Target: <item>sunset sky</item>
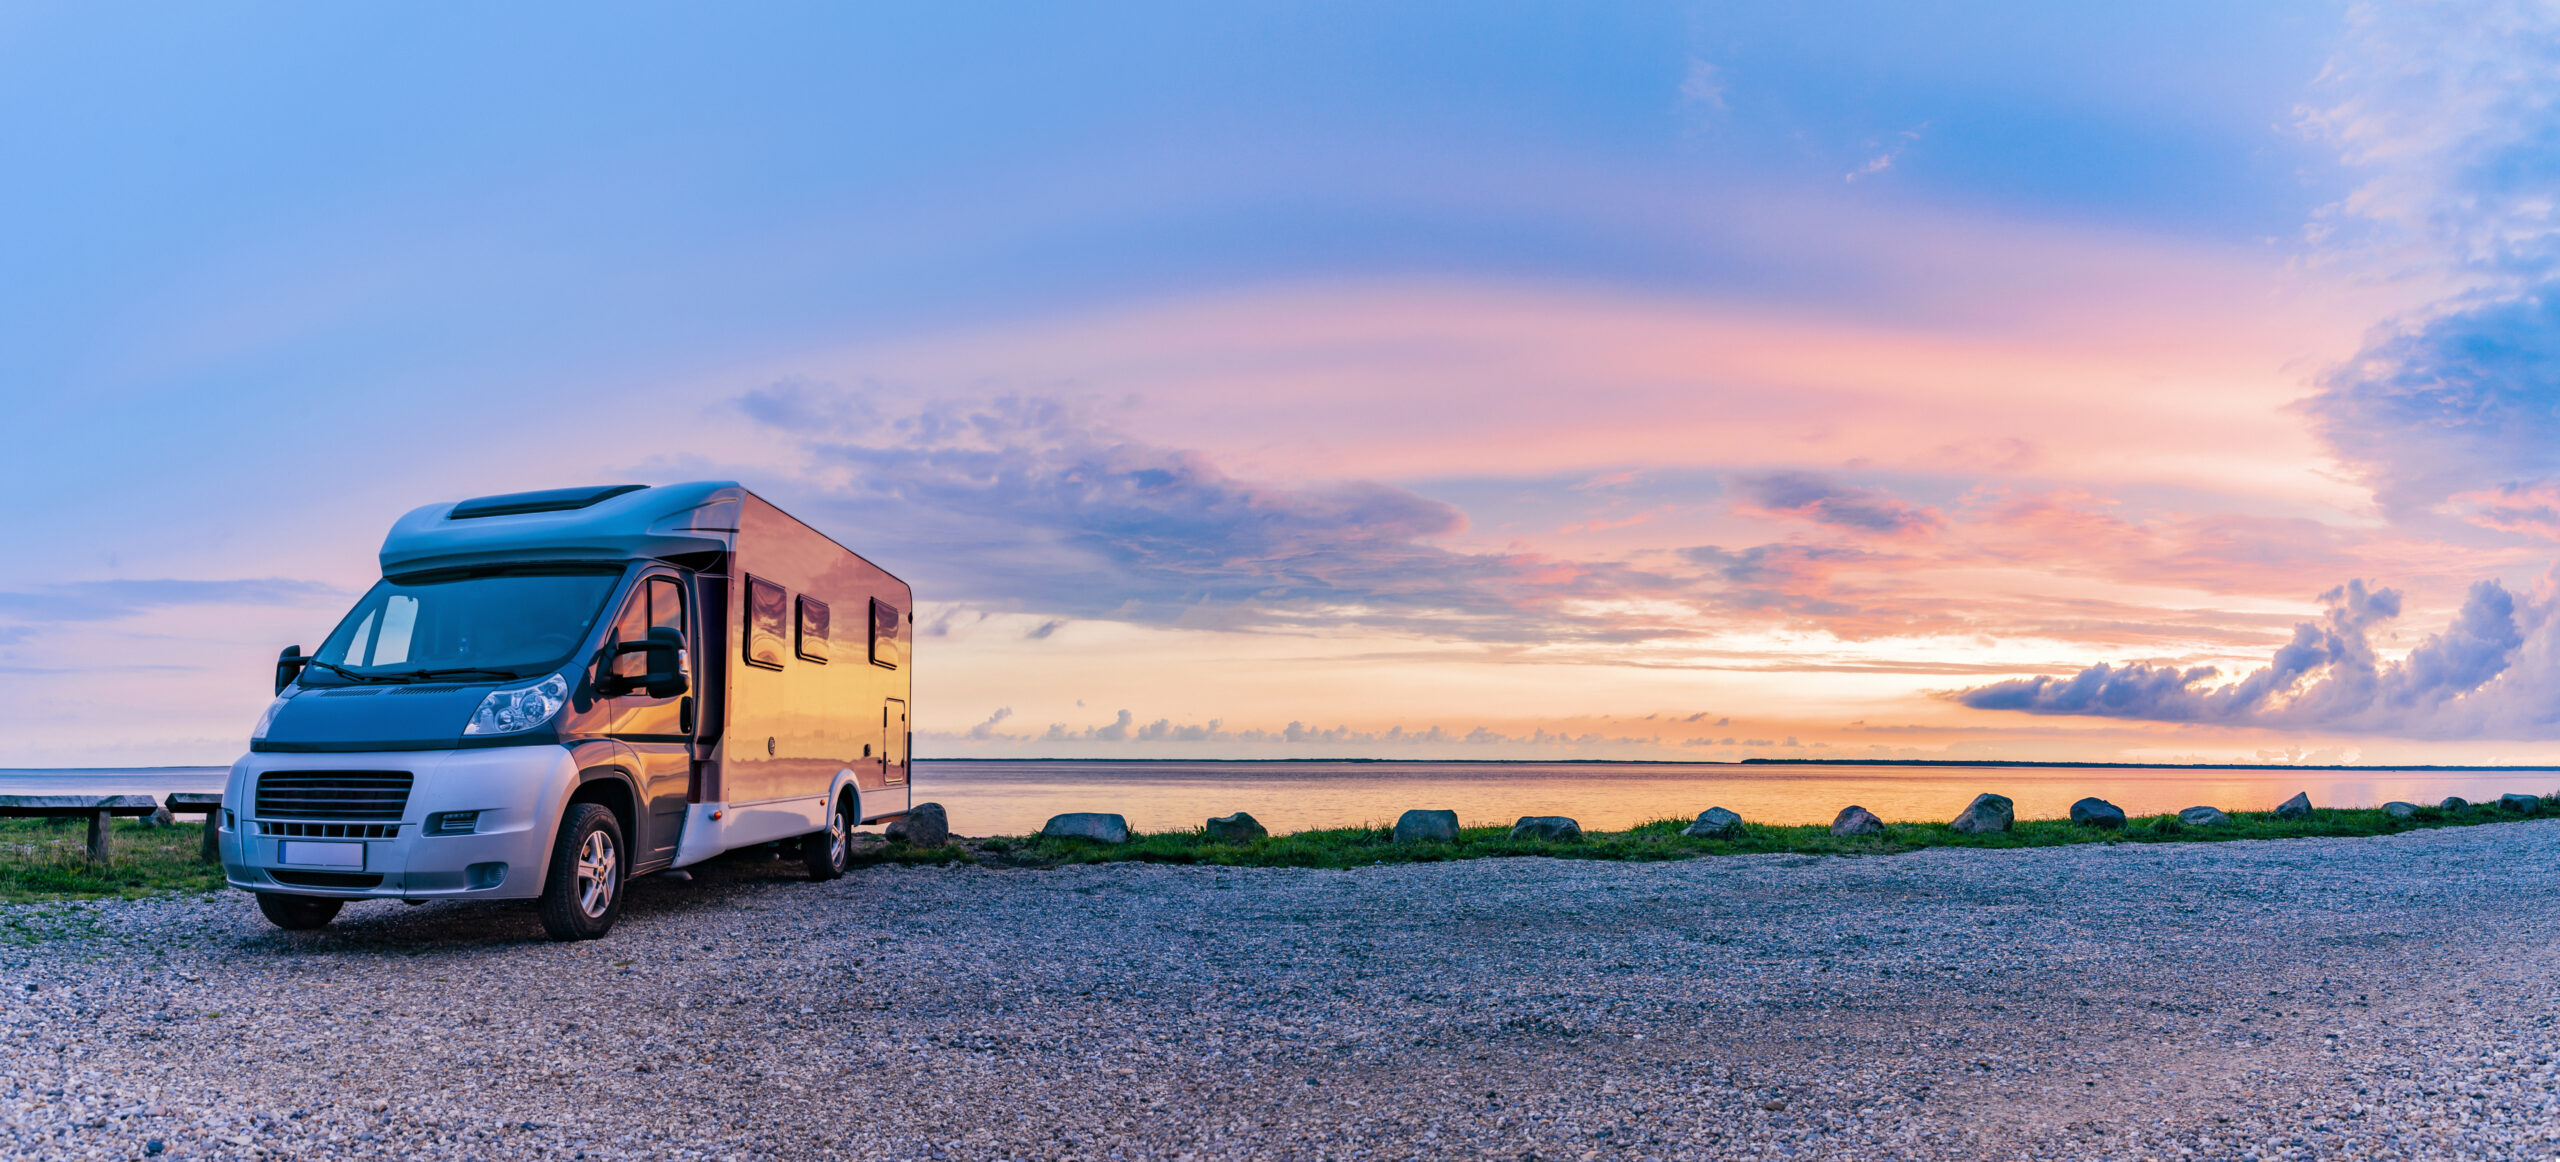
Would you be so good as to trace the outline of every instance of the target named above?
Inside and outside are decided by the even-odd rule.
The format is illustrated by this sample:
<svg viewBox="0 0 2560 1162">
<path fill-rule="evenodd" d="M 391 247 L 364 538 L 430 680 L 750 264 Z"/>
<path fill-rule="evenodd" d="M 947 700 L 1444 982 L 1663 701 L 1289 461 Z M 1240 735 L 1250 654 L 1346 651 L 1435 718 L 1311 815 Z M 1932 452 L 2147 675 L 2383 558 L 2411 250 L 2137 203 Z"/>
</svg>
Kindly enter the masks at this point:
<svg viewBox="0 0 2560 1162">
<path fill-rule="evenodd" d="M 419 503 L 569 484 L 737 478 L 915 585 L 919 755 L 1730 759 L 1765 756 L 2455 763 L 2560 762 L 2560 13 L 2541 5 L 2276 3 L 2256 4 L 1385 4 L 276 6 L 0 7 L 0 395 L 13 547 L 0 587 L 0 766 L 222 763 L 241 751 L 280 646 L 316 643 L 372 578 L 383 532 Z"/>
</svg>

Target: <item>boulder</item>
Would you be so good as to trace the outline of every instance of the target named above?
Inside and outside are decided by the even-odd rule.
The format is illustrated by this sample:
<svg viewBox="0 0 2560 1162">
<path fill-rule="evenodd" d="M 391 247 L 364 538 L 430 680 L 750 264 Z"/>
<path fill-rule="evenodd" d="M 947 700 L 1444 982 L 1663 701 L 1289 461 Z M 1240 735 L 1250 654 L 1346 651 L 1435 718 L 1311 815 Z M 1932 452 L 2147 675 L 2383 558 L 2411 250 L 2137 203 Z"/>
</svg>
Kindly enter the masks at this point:
<svg viewBox="0 0 2560 1162">
<path fill-rule="evenodd" d="M 1215 841 L 1226 843 L 1250 843 L 1266 837 L 1268 832 L 1253 816 L 1244 812 L 1237 812 L 1226 816 L 1209 818 L 1206 822 L 1205 829 L 1208 836 Z"/>
<path fill-rule="evenodd" d="M 1075 838 L 1110 844 L 1120 844 L 1128 841 L 1129 833 L 1125 818 L 1119 814 L 1082 812 L 1057 815 L 1048 820 L 1039 834 L 1043 838 Z"/>
<path fill-rule="evenodd" d="M 1576 820 L 1566 817 L 1521 817 L 1509 834 L 1512 840 L 1542 840 L 1556 842 L 1573 842 L 1583 839 L 1583 833 Z"/>
<path fill-rule="evenodd" d="M 1431 842 L 1452 842 L 1457 838 L 1458 824 L 1455 812 L 1450 810 L 1424 810 L 1418 809 L 1404 812 L 1394 827 L 1393 840 L 1400 843 Z"/>
<path fill-rule="evenodd" d="M 902 842 L 918 847 L 939 847 L 950 843 L 950 833 L 945 810 L 939 803 L 915 804 L 901 817 L 891 822 L 886 829 L 886 837 L 893 842 Z"/>
<path fill-rule="evenodd" d="M 1861 806 L 1852 805 L 1840 811 L 1830 829 L 1831 834 L 1836 837 L 1879 835 L 1885 831 L 1885 825 L 1881 819 Z"/>
<path fill-rule="evenodd" d="M 1741 836 L 1744 830 L 1743 820 L 1738 814 L 1722 807 L 1715 807 L 1699 815 L 1696 821 L 1680 833 L 1686 836 L 1717 839 L 1736 838 Z"/>
<path fill-rule="evenodd" d="M 1971 834 L 2001 833 L 2010 831 L 2014 823 L 2014 804 L 2009 798 L 1995 794 L 1985 793 L 1977 796 L 1968 807 L 1951 822 L 1950 827 L 1958 833 Z"/>
<path fill-rule="evenodd" d="M 160 805 L 151 814 L 137 818 L 137 825 L 143 829 L 152 829 L 172 826 L 176 821 L 175 817 L 165 805 Z"/>
<path fill-rule="evenodd" d="M 2440 810 L 2448 812 L 2460 812 L 2468 809 L 2471 804 L 2466 800 L 2457 796 L 2449 796 L 2442 800 L 2439 806 Z"/>
<path fill-rule="evenodd" d="M 2300 792 L 2275 808 L 2273 814 L 2276 818 L 2290 820 L 2306 820 L 2312 817 L 2313 808 L 2306 792 Z"/>
<path fill-rule="evenodd" d="M 2538 814 L 2541 808 L 2541 802 L 2538 797 L 2526 794 L 2510 793 L 2501 796 L 2499 802 L 2500 808 L 2524 814 Z"/>
<path fill-rule="evenodd" d="M 2230 817 L 2225 813 L 2213 807 L 2200 805 L 2190 807 L 2178 813 L 2178 819 L 2183 825 L 2196 827 L 2217 826 L 2230 822 Z"/>
<path fill-rule="evenodd" d="M 2407 821 L 2415 818 L 2419 808 L 2411 803 L 2400 801 L 2392 801 L 2382 806 L 2387 818 L 2397 821 Z"/>
<path fill-rule="evenodd" d="M 2121 808 L 2100 798 L 2088 797 L 2075 802 L 2070 809 L 2069 815 L 2072 823 L 2110 830 L 2122 830 L 2125 826 L 2127 816 Z"/>
</svg>

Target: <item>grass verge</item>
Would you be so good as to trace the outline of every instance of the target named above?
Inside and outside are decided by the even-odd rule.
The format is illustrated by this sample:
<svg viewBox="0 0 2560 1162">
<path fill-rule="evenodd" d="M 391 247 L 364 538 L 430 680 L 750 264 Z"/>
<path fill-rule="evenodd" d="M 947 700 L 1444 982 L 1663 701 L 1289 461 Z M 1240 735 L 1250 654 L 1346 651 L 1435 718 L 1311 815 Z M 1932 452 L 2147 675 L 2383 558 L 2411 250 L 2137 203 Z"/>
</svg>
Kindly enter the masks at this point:
<svg viewBox="0 0 2560 1162">
<path fill-rule="evenodd" d="M 1527 856 L 1626 861 L 1655 861 L 1738 854 L 1884 855 L 1934 847 L 2023 848 L 2085 843 L 2160 843 L 2361 836 L 2519 820 L 2529 816 L 2488 804 L 2453 812 L 2423 807 L 2413 820 L 2393 820 L 2380 809 L 2316 809 L 2308 819 L 2279 819 L 2271 813 L 2233 812 L 2230 823 L 2206 827 L 2185 827 L 2174 814 L 2134 818 L 2120 832 L 2055 820 L 2020 821 L 2011 832 L 1985 835 L 1959 834 L 1943 823 L 1889 824 L 1882 836 L 1834 838 L 1826 825 L 1752 826 L 1738 839 L 1710 840 L 1680 835 L 1688 820 L 1664 819 L 1619 832 L 1589 832 L 1579 841 L 1514 840 L 1503 826 L 1464 828 L 1452 843 L 1398 844 L 1387 827 L 1359 827 L 1296 832 L 1242 844 L 1218 842 L 1199 831 L 1134 834 L 1128 844 L 1108 845 L 1084 840 L 1024 838 L 961 839 L 948 848 L 918 849 L 899 844 L 870 845 L 854 853 L 857 864 L 969 862 L 994 866 L 1043 867 L 1088 863 L 1137 862 L 1250 867 L 1348 868 L 1386 864 Z M 2560 811 L 2560 797 L 2544 797 L 2542 812 Z"/>
<path fill-rule="evenodd" d="M 101 868 L 86 861 L 86 821 L 80 820 L 0 819 L 0 904 L 69 899 L 128 898 L 165 891 L 210 891 L 225 887 L 219 866 L 197 862 L 203 824 L 189 822 L 149 829 L 130 819 L 116 819 L 113 840 L 114 862 Z"/>
<path fill-rule="evenodd" d="M 2318 809 L 2308 819 L 2284 820 L 2267 813 L 2235 812 L 2227 825 L 2183 827 L 2174 815 L 2135 818 L 2120 832 L 2054 820 L 2021 821 L 2007 834 L 1961 835 L 1944 824 L 1890 824 L 1880 837 L 1837 838 L 1823 825 L 1753 826 L 1739 839 L 1709 840 L 1682 836 L 1687 820 L 1667 818 L 1619 832 L 1590 832 L 1580 841 L 1512 840 L 1506 826 L 1464 828 L 1453 843 L 1397 844 L 1387 827 L 1355 827 L 1298 832 L 1241 844 L 1216 842 L 1200 831 L 1139 834 L 1123 845 L 1031 837 L 960 839 L 941 849 L 875 842 L 858 843 L 850 859 L 856 866 L 977 864 L 1007 868 L 1117 862 L 1256 867 L 1337 868 L 1525 856 L 1626 861 L 1656 861 L 1739 854 L 1884 855 L 1935 847 L 2022 848 L 2084 843 L 2158 843 L 2359 836 L 2520 820 L 2525 816 L 2489 803 L 2454 812 L 2422 807 L 2413 820 L 2392 820 L 2379 809 Z M 115 863 L 101 868 L 85 860 L 85 823 L 0 819 L 0 903 L 131 897 L 169 891 L 213 891 L 225 887 L 219 867 L 196 862 L 201 824 L 146 828 L 131 820 L 116 821 Z M 2545 796 L 2542 812 L 2560 811 L 2560 796 Z"/>
</svg>

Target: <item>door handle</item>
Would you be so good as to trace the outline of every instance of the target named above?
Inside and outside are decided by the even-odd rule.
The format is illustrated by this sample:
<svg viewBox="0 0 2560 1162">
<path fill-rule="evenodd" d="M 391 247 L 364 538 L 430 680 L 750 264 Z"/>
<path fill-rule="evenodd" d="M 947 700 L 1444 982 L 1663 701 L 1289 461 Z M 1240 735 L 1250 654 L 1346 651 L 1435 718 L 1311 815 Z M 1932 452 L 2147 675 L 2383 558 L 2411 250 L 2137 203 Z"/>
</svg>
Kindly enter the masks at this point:
<svg viewBox="0 0 2560 1162">
<path fill-rule="evenodd" d="M 695 731 L 695 699 L 688 695 L 681 698 L 679 704 L 679 724 L 680 732 L 690 735 Z"/>
</svg>

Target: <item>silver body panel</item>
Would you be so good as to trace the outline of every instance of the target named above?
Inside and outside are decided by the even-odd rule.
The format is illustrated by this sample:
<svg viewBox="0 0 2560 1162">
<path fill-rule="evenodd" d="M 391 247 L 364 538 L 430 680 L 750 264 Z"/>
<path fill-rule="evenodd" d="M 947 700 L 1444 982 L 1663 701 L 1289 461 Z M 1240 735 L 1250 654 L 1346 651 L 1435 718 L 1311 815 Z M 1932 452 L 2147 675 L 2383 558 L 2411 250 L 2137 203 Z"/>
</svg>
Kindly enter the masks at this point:
<svg viewBox="0 0 2560 1162">
<path fill-rule="evenodd" d="M 347 898 L 446 899 L 518 899 L 540 895 L 555 828 L 581 776 L 566 747 L 537 745 L 441 751 L 325 753 L 251 753 L 235 763 L 226 782 L 220 849 L 226 880 L 236 888 Z M 364 849 L 361 869 L 285 865 L 280 848 L 284 842 L 314 842 L 265 833 L 290 820 L 258 818 L 257 777 L 271 771 L 406 771 L 414 780 L 393 837 L 357 840 Z M 378 873 L 382 882 L 372 887 L 329 887 L 278 881 L 277 870 Z M 481 810 L 476 831 L 468 835 L 432 836 L 424 834 L 425 818 L 434 812 Z M 473 888 L 464 878 L 472 864 L 505 863 L 506 877 L 493 887 Z"/>
</svg>

